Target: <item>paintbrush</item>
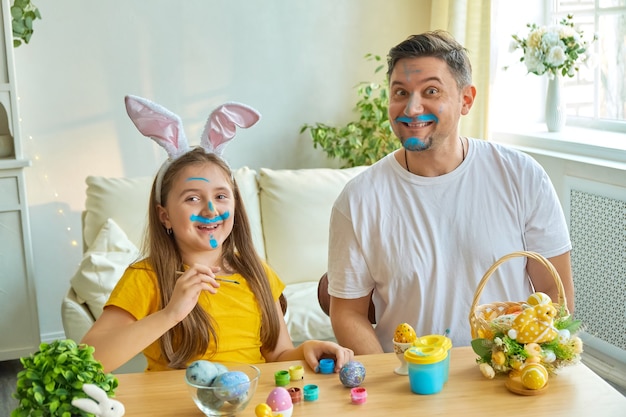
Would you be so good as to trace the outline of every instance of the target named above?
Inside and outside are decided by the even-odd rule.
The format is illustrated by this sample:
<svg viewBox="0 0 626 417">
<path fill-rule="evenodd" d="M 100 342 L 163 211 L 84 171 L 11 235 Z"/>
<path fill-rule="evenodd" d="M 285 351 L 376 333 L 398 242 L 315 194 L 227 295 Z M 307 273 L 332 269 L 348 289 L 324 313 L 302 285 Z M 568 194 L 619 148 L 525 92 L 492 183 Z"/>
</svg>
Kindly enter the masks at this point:
<svg viewBox="0 0 626 417">
<path fill-rule="evenodd" d="M 235 280 L 228 279 L 222 278 L 216 278 L 218 277 L 214 278 L 216 281 L 225 282 L 229 283 L 240 284 L 240 282 Z M 179 276 L 183 274 L 185 272 L 181 271 L 176 271 L 176 275 Z"/>
</svg>

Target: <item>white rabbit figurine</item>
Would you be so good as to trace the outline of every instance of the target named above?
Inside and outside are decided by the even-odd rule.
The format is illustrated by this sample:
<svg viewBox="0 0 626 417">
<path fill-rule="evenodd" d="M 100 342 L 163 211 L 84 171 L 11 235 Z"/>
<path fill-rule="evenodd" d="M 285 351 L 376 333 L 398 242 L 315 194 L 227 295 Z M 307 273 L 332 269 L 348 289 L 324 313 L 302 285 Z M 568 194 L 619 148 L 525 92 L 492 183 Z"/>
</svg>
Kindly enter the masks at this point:
<svg viewBox="0 0 626 417">
<path fill-rule="evenodd" d="M 105 391 L 96 385 L 85 383 L 82 388 L 85 393 L 92 398 L 74 398 L 71 403 L 74 406 L 82 410 L 93 414 L 97 417 L 122 417 L 125 413 L 125 409 L 122 403 L 108 397 Z"/>
</svg>

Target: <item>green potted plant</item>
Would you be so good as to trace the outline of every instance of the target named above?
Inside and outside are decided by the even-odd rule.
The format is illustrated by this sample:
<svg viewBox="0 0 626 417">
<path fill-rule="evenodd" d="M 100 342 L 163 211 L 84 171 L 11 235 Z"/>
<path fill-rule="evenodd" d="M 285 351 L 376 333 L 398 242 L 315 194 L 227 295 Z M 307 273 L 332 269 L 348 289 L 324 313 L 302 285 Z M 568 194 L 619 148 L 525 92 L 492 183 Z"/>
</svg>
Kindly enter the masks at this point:
<svg viewBox="0 0 626 417">
<path fill-rule="evenodd" d="M 387 83 L 385 79 L 383 83 L 373 82 L 361 82 L 356 86 L 359 99 L 356 104 L 355 110 L 359 115 L 359 119 L 341 127 L 330 126 L 319 122 L 313 125 L 307 124 L 302 126 L 300 133 L 309 130 L 315 148 L 320 147 L 331 158 L 338 158 L 344 163 L 343 168 L 364 165 L 370 165 L 399 147 L 400 143 L 392 132 L 387 113 L 389 102 Z M 367 60 L 379 62 L 382 60 L 380 56 L 371 54 L 364 55 Z M 374 72 L 378 73 L 384 68 L 384 64 L 377 66 Z"/>
<path fill-rule="evenodd" d="M 105 374 L 101 363 L 93 358 L 94 347 L 86 345 L 79 345 L 71 339 L 53 341 L 52 343 L 41 343 L 38 352 L 20 359 L 24 369 L 19 372 L 17 377 L 16 392 L 12 395 L 18 402 L 18 407 L 11 412 L 11 417 L 56 417 L 89 416 L 92 415 L 73 406 L 70 401 L 75 398 L 88 398 L 82 388 L 85 383 L 96 385 L 105 391 L 111 397 L 118 385 L 118 381 L 113 374 Z"/>
<path fill-rule="evenodd" d="M 37 19 L 41 19 L 41 15 L 38 8 L 29 0 L 15 0 L 11 8 L 13 39 L 14 47 L 19 47 L 23 42 L 28 44 L 33 33 L 33 21 Z"/>
</svg>

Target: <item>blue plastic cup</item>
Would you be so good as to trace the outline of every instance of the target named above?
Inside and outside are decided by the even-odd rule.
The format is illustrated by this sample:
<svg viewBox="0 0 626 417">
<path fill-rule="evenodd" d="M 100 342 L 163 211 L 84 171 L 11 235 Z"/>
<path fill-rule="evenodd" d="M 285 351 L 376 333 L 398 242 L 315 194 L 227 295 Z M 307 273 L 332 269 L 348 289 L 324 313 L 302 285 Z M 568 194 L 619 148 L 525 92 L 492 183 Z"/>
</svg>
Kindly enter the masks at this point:
<svg viewBox="0 0 626 417">
<path fill-rule="evenodd" d="M 445 379 L 444 383 L 448 381 L 449 372 L 450 354 L 450 350 L 452 347 L 452 340 L 444 335 L 432 334 L 431 335 L 421 336 L 414 342 L 414 346 L 421 346 L 425 347 L 427 346 L 440 347 L 446 350 L 448 354 L 445 360 Z"/>
<path fill-rule="evenodd" d="M 446 359 L 449 353 L 444 348 L 435 346 L 414 346 L 407 350 L 404 355 L 408 365 L 408 373 L 411 391 L 416 394 L 425 395 L 435 394 L 441 391 L 446 380 L 445 367 Z"/>
</svg>

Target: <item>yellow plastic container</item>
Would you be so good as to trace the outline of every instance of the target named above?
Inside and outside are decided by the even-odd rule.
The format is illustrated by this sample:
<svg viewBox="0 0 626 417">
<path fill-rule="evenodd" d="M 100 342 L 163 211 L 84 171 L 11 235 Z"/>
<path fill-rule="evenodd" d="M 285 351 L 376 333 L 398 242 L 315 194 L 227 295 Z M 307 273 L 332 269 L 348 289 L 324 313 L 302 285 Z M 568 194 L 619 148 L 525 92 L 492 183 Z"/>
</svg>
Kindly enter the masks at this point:
<svg viewBox="0 0 626 417">
<path fill-rule="evenodd" d="M 411 391 L 416 394 L 426 395 L 438 393 L 442 390 L 445 380 L 445 362 L 448 355 L 448 351 L 441 347 L 431 346 L 413 346 L 403 353 L 408 365 L 408 372 Z"/>
</svg>

